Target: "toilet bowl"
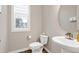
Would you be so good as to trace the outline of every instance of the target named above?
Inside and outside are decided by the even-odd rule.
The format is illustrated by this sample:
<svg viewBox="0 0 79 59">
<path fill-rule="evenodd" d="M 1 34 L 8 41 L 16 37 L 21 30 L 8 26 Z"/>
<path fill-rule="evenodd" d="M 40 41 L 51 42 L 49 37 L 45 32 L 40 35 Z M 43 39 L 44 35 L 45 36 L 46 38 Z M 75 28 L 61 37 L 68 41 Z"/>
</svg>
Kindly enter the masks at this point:
<svg viewBox="0 0 79 59">
<path fill-rule="evenodd" d="M 40 42 L 34 42 L 30 44 L 29 45 L 30 49 L 32 49 L 32 53 L 42 53 L 43 47 L 46 43 L 47 45 L 48 40 L 48 36 L 46 35 L 40 35 Z"/>
<path fill-rule="evenodd" d="M 38 42 L 34 42 L 29 45 L 32 50 L 32 53 L 38 53 L 38 52 L 42 53 L 43 46 L 44 45 Z"/>
</svg>

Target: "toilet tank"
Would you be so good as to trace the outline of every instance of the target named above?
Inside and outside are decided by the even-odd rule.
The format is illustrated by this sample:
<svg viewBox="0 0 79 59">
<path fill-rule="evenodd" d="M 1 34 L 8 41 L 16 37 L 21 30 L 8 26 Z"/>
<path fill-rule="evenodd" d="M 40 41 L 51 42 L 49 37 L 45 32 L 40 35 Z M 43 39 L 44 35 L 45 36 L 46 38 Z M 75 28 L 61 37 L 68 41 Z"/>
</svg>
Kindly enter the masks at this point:
<svg viewBox="0 0 79 59">
<path fill-rule="evenodd" d="M 46 35 L 40 35 L 40 41 L 43 45 L 47 44 L 48 40 L 48 36 Z"/>
</svg>

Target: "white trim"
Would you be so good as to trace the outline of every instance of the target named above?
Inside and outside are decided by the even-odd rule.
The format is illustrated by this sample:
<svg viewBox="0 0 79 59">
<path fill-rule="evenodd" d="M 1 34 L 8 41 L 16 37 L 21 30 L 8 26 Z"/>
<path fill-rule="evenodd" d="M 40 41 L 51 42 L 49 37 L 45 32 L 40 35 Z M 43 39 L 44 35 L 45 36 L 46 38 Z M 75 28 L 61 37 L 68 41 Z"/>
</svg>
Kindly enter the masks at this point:
<svg viewBox="0 0 79 59">
<path fill-rule="evenodd" d="M 11 32 L 21 32 L 26 31 L 30 31 L 30 6 L 28 4 L 27 7 L 28 11 L 26 12 L 28 12 L 27 17 L 27 22 L 28 20 L 27 27 L 28 28 L 16 28 L 16 22 L 15 24 L 16 19 L 15 21 L 15 15 L 14 10 L 15 12 L 14 7 L 15 6 L 11 6 Z"/>
<path fill-rule="evenodd" d="M 24 48 L 20 49 L 8 52 L 9 53 L 17 53 L 27 50 L 31 49 L 29 48 Z M 45 47 L 44 48 L 48 53 L 52 53 Z"/>
<path fill-rule="evenodd" d="M 28 48 L 23 48 L 21 49 L 20 49 L 8 52 L 9 53 L 17 53 L 30 49 Z"/>
</svg>

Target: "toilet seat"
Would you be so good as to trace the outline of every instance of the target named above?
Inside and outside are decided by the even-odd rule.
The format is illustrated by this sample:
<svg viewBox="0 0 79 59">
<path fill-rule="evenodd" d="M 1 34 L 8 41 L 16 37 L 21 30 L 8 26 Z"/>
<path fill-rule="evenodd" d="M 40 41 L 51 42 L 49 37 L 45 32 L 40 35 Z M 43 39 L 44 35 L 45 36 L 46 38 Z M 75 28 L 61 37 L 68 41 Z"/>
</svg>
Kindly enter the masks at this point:
<svg viewBox="0 0 79 59">
<path fill-rule="evenodd" d="M 29 45 L 31 49 L 38 49 L 42 47 L 44 45 L 38 42 L 34 42 Z"/>
</svg>

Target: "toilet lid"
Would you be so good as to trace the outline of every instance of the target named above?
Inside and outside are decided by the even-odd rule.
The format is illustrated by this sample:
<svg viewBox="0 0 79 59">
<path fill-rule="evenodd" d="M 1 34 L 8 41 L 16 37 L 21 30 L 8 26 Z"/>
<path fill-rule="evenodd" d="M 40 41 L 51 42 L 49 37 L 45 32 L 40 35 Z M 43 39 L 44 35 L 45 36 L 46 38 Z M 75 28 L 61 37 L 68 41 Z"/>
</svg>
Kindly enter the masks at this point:
<svg viewBox="0 0 79 59">
<path fill-rule="evenodd" d="M 29 45 L 31 47 L 29 48 L 36 49 L 37 49 L 43 46 L 44 45 L 38 42 L 34 42 Z"/>
</svg>

